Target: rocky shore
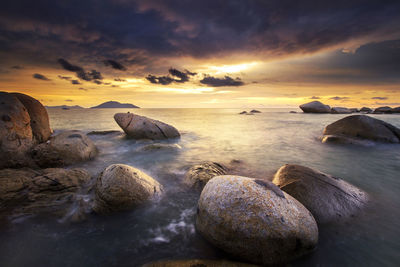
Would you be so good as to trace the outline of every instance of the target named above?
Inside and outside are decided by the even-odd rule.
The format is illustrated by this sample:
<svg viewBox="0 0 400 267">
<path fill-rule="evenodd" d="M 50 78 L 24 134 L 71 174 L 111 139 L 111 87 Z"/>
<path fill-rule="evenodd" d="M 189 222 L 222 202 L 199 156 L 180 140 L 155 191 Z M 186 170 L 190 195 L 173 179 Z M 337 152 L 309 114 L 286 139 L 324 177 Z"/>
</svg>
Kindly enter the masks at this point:
<svg viewBox="0 0 400 267">
<path fill-rule="evenodd" d="M 375 108 L 374 110 L 370 108 L 366 107 L 362 107 L 361 109 L 354 108 L 338 107 L 331 107 L 322 103 L 319 101 L 311 101 L 313 102 L 306 103 L 299 106 L 300 109 L 305 113 L 320 113 L 343 114 L 360 113 L 369 114 L 400 114 L 400 107 L 398 107 L 392 108 L 387 106 Z"/>
<path fill-rule="evenodd" d="M 196 231 L 210 243 L 234 258 L 251 264 L 274 265 L 283 265 L 312 252 L 318 245 L 319 229 L 328 223 L 333 224 L 350 220 L 365 208 L 371 200 L 367 193 L 344 180 L 305 166 L 287 164 L 281 167 L 272 178 L 266 177 L 262 179 L 240 175 L 240 161 L 227 164 L 211 161 L 198 163 L 188 167 L 181 183 L 186 190 L 199 193 L 195 219 Z M 101 152 L 89 136 L 122 135 L 117 131 L 94 132 L 87 134 L 77 130 L 68 130 L 53 135 L 46 109 L 36 100 L 26 95 L 0 92 L 0 160 L 0 216 L 5 217 L 44 213 L 77 221 L 85 220 L 86 215 L 107 216 L 125 210 L 132 210 L 150 203 L 157 205 L 165 193 L 164 187 L 157 177 L 133 166 L 116 163 L 106 167 L 97 176 L 91 176 L 87 170 L 67 167 L 77 163 L 94 160 Z M 326 126 L 321 139 L 325 143 L 359 143 L 363 141 L 400 143 L 400 130 L 386 122 L 364 115 L 351 115 Z M 132 113 L 118 113 L 113 117 L 128 138 L 150 142 L 137 151 L 145 153 L 161 150 L 170 153 L 182 149 L 178 143 L 181 133 L 172 125 Z M 305 113 L 350 113 L 359 111 L 336 107 L 332 108 L 315 101 L 300 106 Z M 76 211 L 71 215 L 71 203 L 81 203 Z M 250 266 L 242 263 L 226 262 L 227 266 Z M 148 264 L 148 266 L 169 266 L 170 262 Z M 212 261 L 194 260 L 190 261 L 202 266 L 203 262 L 218 263 Z M 90 194 L 94 197 L 84 202 L 80 196 Z M 168 140 L 172 143 L 156 143 L 160 140 Z M 254 109 L 249 114 L 260 113 Z M 360 112 L 369 112 L 363 107 Z"/>
</svg>

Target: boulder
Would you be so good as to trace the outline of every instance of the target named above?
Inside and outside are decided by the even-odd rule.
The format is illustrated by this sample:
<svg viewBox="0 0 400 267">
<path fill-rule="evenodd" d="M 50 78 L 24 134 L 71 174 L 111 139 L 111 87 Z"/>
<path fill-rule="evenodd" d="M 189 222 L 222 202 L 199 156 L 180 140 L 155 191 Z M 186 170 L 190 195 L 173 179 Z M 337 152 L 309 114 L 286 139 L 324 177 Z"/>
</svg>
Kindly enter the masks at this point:
<svg viewBox="0 0 400 267">
<path fill-rule="evenodd" d="M 243 115 L 247 114 L 247 111 L 243 111 L 238 114 Z"/>
<path fill-rule="evenodd" d="M 146 139 L 157 140 L 162 139 L 177 138 L 181 136 L 177 129 L 172 126 L 157 120 L 152 119 L 142 116 L 137 115 L 132 113 L 118 113 L 114 115 L 114 118 L 117 123 L 129 137 L 136 139 Z"/>
<path fill-rule="evenodd" d="M 395 113 L 400 113 L 400 107 L 396 107 L 392 109 L 392 112 Z"/>
<path fill-rule="evenodd" d="M 48 140 L 52 133 L 50 127 L 48 114 L 46 108 L 37 100 L 27 95 L 19 93 L 10 93 L 14 96 L 24 105 L 27 110 L 30 117 L 30 124 L 32 131 L 33 136 L 36 142 L 40 143 L 44 142 Z"/>
<path fill-rule="evenodd" d="M 350 109 L 351 113 L 358 113 L 361 111 L 356 108 L 350 108 L 349 111 Z"/>
<path fill-rule="evenodd" d="M 30 125 L 30 117 L 27 109 L 14 95 L 4 92 L 0 92 L 0 168 L 13 167 L 20 167 L 25 165 L 28 160 L 26 155 L 34 143 L 31 126 Z"/>
<path fill-rule="evenodd" d="M 25 168 L 23 169 L 6 169 L 0 170 L 0 211 L 15 215 L 45 213 L 50 213 L 61 216 L 64 216 L 69 206 L 74 200 L 76 193 L 89 181 L 91 177 L 89 173 L 82 169 L 71 169 L 71 170 L 52 168 L 48 169 L 36 170 Z"/>
<path fill-rule="evenodd" d="M 261 111 L 257 110 L 251 110 L 250 113 L 261 113 Z"/>
<path fill-rule="evenodd" d="M 187 260 L 165 260 L 154 262 L 144 264 L 142 267 L 255 267 L 259 265 L 246 264 L 246 263 L 237 262 L 222 260 L 217 260 L 197 259 L 191 259 Z"/>
<path fill-rule="evenodd" d="M 367 107 L 362 107 L 360 110 L 360 112 L 369 113 L 371 113 L 373 110 Z"/>
<path fill-rule="evenodd" d="M 294 114 L 298 112 L 294 111 L 291 111 L 288 113 L 293 113 Z"/>
<path fill-rule="evenodd" d="M 353 112 L 349 109 L 344 107 L 332 107 L 331 112 L 333 114 L 349 114 Z"/>
<path fill-rule="evenodd" d="M 216 176 L 223 175 L 227 174 L 227 168 L 222 165 L 218 163 L 214 162 L 202 162 L 204 163 L 197 164 L 191 167 L 186 173 L 184 179 L 184 184 L 190 187 L 201 191 L 206 184 L 209 180 Z"/>
<path fill-rule="evenodd" d="M 333 141 L 345 143 L 356 143 L 365 140 L 392 143 L 400 143 L 400 130 L 394 126 L 381 120 L 376 119 L 365 115 L 353 115 L 341 119 L 325 127 L 323 134 L 324 135 L 322 141 L 327 142 Z"/>
<path fill-rule="evenodd" d="M 259 180 L 245 177 L 224 175 L 215 177 L 208 182 L 202 192 L 199 200 L 196 221 L 196 228 L 201 235 L 214 245 L 228 253 L 243 260 L 258 264 L 269 265 L 283 264 L 309 252 L 316 246 L 318 239 L 318 230 L 317 225 L 312 215 L 302 204 L 270 182 L 265 180 Z"/>
<path fill-rule="evenodd" d="M 373 113 L 378 114 L 382 114 L 382 113 L 386 114 L 390 114 L 394 111 L 393 110 L 392 108 L 388 106 L 383 106 L 385 107 L 379 107 L 374 110 Z"/>
<path fill-rule="evenodd" d="M 163 150 L 164 151 L 178 151 L 182 149 L 182 147 L 177 144 L 169 144 L 159 143 L 156 143 L 152 144 L 148 144 L 141 147 L 136 150 L 139 152 L 146 152 Z"/>
<path fill-rule="evenodd" d="M 320 101 L 313 101 L 308 103 L 300 105 L 300 109 L 302 109 L 304 113 L 330 113 L 331 111 L 331 110 L 330 106 L 322 104 Z"/>
<path fill-rule="evenodd" d="M 122 164 L 113 164 L 106 168 L 98 177 L 95 187 L 95 200 L 93 209 L 98 213 L 108 213 L 114 211 L 132 208 L 152 199 L 159 197 L 161 195 L 163 188 L 161 184 L 151 177 L 143 172 L 133 167 Z"/>
<path fill-rule="evenodd" d="M 76 163 L 93 159 L 97 154 L 98 152 L 96 147 L 92 140 L 84 133 L 76 130 L 68 130 L 51 137 L 46 143 L 40 144 L 33 148 L 31 155 L 36 164 L 41 167 L 48 167 L 65 166 Z"/>
<path fill-rule="evenodd" d="M 278 170 L 274 177 L 273 182 L 284 191 L 289 194 L 300 202 L 311 212 L 318 223 L 324 223 L 335 222 L 346 219 L 356 214 L 368 203 L 368 197 L 366 193 L 343 180 L 318 171 L 310 168 L 298 165 L 286 164 Z"/>
</svg>

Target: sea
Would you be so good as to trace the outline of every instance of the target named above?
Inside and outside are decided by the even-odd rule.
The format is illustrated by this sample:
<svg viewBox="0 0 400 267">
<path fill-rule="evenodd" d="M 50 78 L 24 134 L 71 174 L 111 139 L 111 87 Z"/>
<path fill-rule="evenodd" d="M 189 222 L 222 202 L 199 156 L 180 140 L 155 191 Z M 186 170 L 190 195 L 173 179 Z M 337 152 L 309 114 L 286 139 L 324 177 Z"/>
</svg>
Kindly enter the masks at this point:
<svg viewBox="0 0 400 267">
<path fill-rule="evenodd" d="M 239 115 L 240 109 L 145 109 L 49 109 L 50 123 L 55 132 L 70 129 L 80 130 L 87 133 L 94 131 L 121 130 L 112 117 L 119 112 L 131 112 L 159 120 L 175 126 L 181 133 L 181 138 L 163 142 L 178 144 L 182 149 L 146 151 L 140 150 L 150 141 L 135 141 L 120 134 L 90 135 L 100 151 L 98 157 L 92 161 L 77 164 L 67 168 L 85 168 L 96 178 L 102 170 L 111 164 L 120 163 L 135 167 L 150 175 L 164 186 L 164 195 L 159 201 L 131 210 L 104 216 L 89 214 L 84 221 L 72 222 L 66 218 L 31 216 L 15 219 L 7 227 L 0 229 L 0 266 L 140 266 L 146 263 L 166 259 L 217 259 L 238 260 L 216 248 L 196 233 L 194 222 L 199 192 L 188 190 L 182 183 L 184 175 L 190 166 L 205 161 L 213 161 L 228 165 L 233 162 L 241 162 L 238 172 L 249 177 L 271 179 L 276 170 L 287 163 L 304 165 L 343 179 L 368 193 L 371 200 L 367 208 L 355 217 L 345 222 L 320 225 L 318 246 L 313 252 L 291 263 L 290 266 L 400 266 L 400 144 L 371 144 L 364 146 L 323 144 L 319 139 L 325 126 L 348 115 L 338 114 L 306 114 L 294 109 L 260 109 L 261 113 L 253 115 Z M 400 115 L 370 115 L 400 127 Z M 295 110 L 299 113 L 288 113 Z"/>
</svg>

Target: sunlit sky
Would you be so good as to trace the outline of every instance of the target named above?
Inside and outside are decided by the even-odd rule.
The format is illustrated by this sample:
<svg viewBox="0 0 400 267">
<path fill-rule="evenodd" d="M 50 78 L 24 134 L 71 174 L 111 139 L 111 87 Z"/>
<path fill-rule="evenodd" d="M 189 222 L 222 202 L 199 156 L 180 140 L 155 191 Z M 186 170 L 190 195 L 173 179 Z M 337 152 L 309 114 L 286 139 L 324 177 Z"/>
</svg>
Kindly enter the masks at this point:
<svg viewBox="0 0 400 267">
<path fill-rule="evenodd" d="M 335 1 L 335 3 L 319 1 L 242 1 L 125 1 L 71 1 L 14 1 L 0 10 L 0 90 L 26 93 L 38 99 L 45 105 L 77 105 L 88 107 L 112 100 L 137 105 L 144 108 L 192 108 L 291 107 L 314 100 L 318 100 L 332 106 L 358 107 L 365 106 L 400 106 L 400 5 L 398 1 Z"/>
</svg>

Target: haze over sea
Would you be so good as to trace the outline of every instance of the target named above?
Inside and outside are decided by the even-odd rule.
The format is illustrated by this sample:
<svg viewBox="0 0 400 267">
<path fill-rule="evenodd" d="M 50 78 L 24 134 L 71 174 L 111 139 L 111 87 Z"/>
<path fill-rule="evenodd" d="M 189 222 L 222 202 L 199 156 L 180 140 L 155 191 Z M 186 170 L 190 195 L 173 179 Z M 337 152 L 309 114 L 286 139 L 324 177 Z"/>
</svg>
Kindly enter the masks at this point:
<svg viewBox="0 0 400 267">
<path fill-rule="evenodd" d="M 319 241 L 317 249 L 312 253 L 294 262 L 293 266 L 396 266 L 400 261 L 400 178 L 400 145 L 390 144 L 378 144 L 367 146 L 334 145 L 323 144 L 318 140 L 325 126 L 348 115 L 289 113 L 290 109 L 260 109 L 261 113 L 252 116 L 238 115 L 238 109 L 84 109 L 75 110 L 49 109 L 51 127 L 56 131 L 67 129 L 77 129 L 85 132 L 111 130 L 121 130 L 112 117 L 115 113 L 128 111 L 163 121 L 176 127 L 182 134 L 181 139 L 167 141 L 180 144 L 181 149 L 176 151 L 164 150 L 142 152 L 137 150 L 148 143 L 126 139 L 122 134 L 90 135 L 101 152 L 95 160 L 68 167 L 84 167 L 95 177 L 106 167 L 114 163 L 122 163 L 136 167 L 149 174 L 164 185 L 166 192 L 160 202 L 137 209 L 108 216 L 89 216 L 88 220 L 80 223 L 69 223 L 67 218 L 59 221 L 41 217 L 16 218 L 11 225 L 0 229 L 0 261 L 2 266 L 136 266 L 147 262 L 168 258 L 231 258 L 205 241 L 195 232 L 194 223 L 198 193 L 188 191 L 181 184 L 185 171 L 192 165 L 204 161 L 215 161 L 227 165 L 233 160 L 240 160 L 239 171 L 251 177 L 271 179 L 274 172 L 285 163 L 293 163 L 315 168 L 321 171 L 346 180 L 368 193 L 372 200 L 370 206 L 360 215 L 343 224 L 325 225 L 319 228 Z M 400 128 L 400 115 L 368 115 L 385 121 Z"/>
</svg>

